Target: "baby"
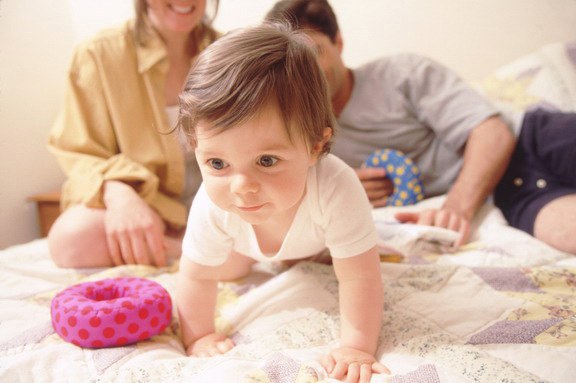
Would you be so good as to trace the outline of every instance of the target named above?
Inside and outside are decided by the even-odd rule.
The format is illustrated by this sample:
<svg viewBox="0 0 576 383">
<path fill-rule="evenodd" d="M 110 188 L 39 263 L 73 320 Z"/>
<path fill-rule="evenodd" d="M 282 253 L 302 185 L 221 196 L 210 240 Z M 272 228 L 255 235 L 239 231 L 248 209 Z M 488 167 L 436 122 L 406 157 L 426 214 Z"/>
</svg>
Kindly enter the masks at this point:
<svg viewBox="0 0 576 383">
<path fill-rule="evenodd" d="M 306 35 L 282 25 L 264 25 L 240 30 L 227 34 L 203 52 L 193 67 L 181 96 L 179 127 L 190 137 L 204 181 L 193 202 L 183 243 L 176 298 L 184 346 L 188 355 L 211 356 L 226 352 L 235 346 L 227 335 L 215 331 L 214 318 L 218 282 L 246 276 L 255 262 L 291 261 L 310 257 L 329 249 L 338 281 L 341 318 L 340 343 L 321 362 L 332 378 L 368 382 L 373 373 L 388 373 L 388 369 L 375 359 L 383 312 L 383 290 L 379 259 L 376 247 L 377 237 L 371 214 L 371 206 L 354 171 L 333 155 L 328 154 L 334 124 L 331 105 L 323 76 Z"/>
</svg>

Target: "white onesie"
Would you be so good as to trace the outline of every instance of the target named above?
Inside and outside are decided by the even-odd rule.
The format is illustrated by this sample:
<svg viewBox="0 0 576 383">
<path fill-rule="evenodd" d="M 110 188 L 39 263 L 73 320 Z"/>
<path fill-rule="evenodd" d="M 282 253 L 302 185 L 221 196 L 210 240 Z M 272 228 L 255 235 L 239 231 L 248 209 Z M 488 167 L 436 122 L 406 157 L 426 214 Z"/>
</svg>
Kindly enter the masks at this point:
<svg viewBox="0 0 576 383">
<path fill-rule="evenodd" d="M 215 266 L 224 263 L 232 250 L 260 261 L 275 261 L 304 258 L 318 254 L 328 248 L 334 258 L 344 258 L 358 255 L 374 247 L 378 238 L 372 218 L 371 206 L 360 182 L 354 171 L 340 159 L 330 154 L 318 161 L 308 172 L 306 192 L 292 224 L 278 253 L 274 254 L 262 254 L 253 227 L 235 214 L 224 211 L 215 205 L 208 196 L 202 184 L 193 202 L 183 243 L 183 255 L 195 262 L 208 266 Z"/>
</svg>

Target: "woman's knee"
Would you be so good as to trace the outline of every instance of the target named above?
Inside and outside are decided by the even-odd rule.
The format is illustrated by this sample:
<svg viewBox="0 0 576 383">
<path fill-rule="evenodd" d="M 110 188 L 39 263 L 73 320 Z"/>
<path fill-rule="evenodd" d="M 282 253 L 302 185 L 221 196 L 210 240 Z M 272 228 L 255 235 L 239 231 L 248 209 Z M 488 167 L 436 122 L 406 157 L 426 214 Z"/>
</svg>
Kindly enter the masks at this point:
<svg viewBox="0 0 576 383">
<path fill-rule="evenodd" d="M 50 254 L 55 263 L 60 267 L 82 267 L 99 266 L 93 264 L 93 258 L 90 254 L 101 251 L 102 244 L 106 243 L 103 234 L 103 226 L 99 222 L 98 213 L 88 212 L 86 207 L 73 207 L 66 211 L 56 220 L 47 237 Z"/>
<path fill-rule="evenodd" d="M 78 228 L 59 218 L 52 227 L 47 237 L 50 254 L 57 266 L 62 267 L 79 267 L 79 263 L 81 260 L 78 243 L 82 242 L 82 232 Z"/>
</svg>

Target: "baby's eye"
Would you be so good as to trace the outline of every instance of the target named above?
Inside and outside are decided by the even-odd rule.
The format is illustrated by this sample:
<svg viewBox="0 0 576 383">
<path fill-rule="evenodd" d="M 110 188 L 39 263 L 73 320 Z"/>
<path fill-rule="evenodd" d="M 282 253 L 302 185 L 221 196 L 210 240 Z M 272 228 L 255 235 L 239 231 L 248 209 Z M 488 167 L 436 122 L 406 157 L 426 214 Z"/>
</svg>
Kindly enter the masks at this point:
<svg viewBox="0 0 576 383">
<path fill-rule="evenodd" d="M 217 170 L 221 170 L 226 167 L 226 163 L 222 160 L 220 159 L 211 159 L 206 162 L 214 169 Z"/>
<path fill-rule="evenodd" d="M 258 161 L 259 165 L 263 166 L 264 167 L 270 167 L 276 164 L 278 160 L 277 158 L 271 156 L 265 155 L 261 157 L 260 157 Z"/>
</svg>

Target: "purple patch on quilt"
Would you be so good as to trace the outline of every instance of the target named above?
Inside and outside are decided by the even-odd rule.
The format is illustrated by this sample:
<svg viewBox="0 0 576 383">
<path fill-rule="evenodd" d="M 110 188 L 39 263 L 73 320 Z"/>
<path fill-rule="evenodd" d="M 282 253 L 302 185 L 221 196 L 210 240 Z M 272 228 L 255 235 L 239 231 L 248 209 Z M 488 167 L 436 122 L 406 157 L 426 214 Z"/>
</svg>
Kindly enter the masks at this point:
<svg viewBox="0 0 576 383">
<path fill-rule="evenodd" d="M 231 290 L 239 296 L 243 295 L 247 293 L 256 287 L 258 287 L 254 284 L 247 284 L 243 285 L 233 285 L 231 286 Z"/>
<path fill-rule="evenodd" d="M 410 254 L 411 255 L 407 255 L 404 259 L 404 263 L 407 263 L 411 265 L 428 265 L 432 263 L 432 262 L 425 259 L 418 255 L 414 255 Z"/>
<path fill-rule="evenodd" d="M 250 337 L 245 336 L 245 335 L 238 331 L 236 331 L 229 335 L 230 338 L 234 343 L 236 345 L 248 343 L 251 341 Z"/>
<path fill-rule="evenodd" d="M 537 73 L 541 71 L 542 67 L 538 66 L 539 67 L 535 67 L 527 69 L 523 71 L 517 75 L 517 79 L 529 78 L 534 77 Z"/>
<path fill-rule="evenodd" d="M 426 265 L 432 263 L 432 262 L 426 260 L 419 256 L 409 255 L 410 256 L 406 256 L 404 260 L 404 263 L 411 264 L 422 265 Z"/>
<path fill-rule="evenodd" d="M 392 378 L 392 383 L 441 383 L 435 366 L 430 364 L 420 366 L 415 370 L 410 372 L 404 375 L 397 375 Z"/>
<path fill-rule="evenodd" d="M 275 353 L 266 359 L 266 361 L 262 369 L 266 374 L 271 383 L 291 383 L 295 382 L 300 370 L 301 363 L 281 353 Z"/>
<path fill-rule="evenodd" d="M 567 56 L 574 66 L 576 67 L 576 42 L 570 42 L 572 43 L 567 43 L 565 47 Z"/>
<path fill-rule="evenodd" d="M 539 320 L 500 321 L 486 329 L 472 336 L 467 344 L 527 344 L 534 343 L 534 338 L 563 319 L 557 318 L 552 318 L 554 319 Z"/>
<path fill-rule="evenodd" d="M 538 292 L 540 291 L 537 285 L 519 269 L 513 268 L 480 267 L 478 268 L 472 268 L 473 271 L 495 290 L 502 291 L 527 292 Z"/>
<path fill-rule="evenodd" d="M 0 351 L 5 351 L 12 348 L 25 346 L 38 343 L 46 337 L 55 332 L 50 321 L 46 321 L 45 323 L 35 326 L 21 333 L 4 343 L 0 344 Z"/>
</svg>

